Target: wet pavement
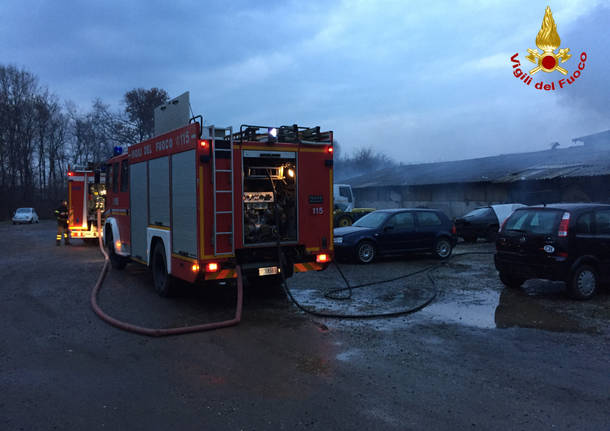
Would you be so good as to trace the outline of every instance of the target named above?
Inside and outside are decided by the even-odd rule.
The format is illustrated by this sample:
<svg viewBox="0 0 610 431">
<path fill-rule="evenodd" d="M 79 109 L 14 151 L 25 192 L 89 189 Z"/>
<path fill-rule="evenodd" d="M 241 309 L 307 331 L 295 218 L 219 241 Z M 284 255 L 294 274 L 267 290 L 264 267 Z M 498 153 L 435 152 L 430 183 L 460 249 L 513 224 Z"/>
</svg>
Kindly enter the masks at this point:
<svg viewBox="0 0 610 431">
<path fill-rule="evenodd" d="M 437 261 L 425 255 L 386 259 L 371 265 L 340 264 L 347 278 L 354 285 L 393 278 L 435 267 L 429 271 L 373 286 L 354 289 L 350 300 L 328 300 L 324 294 L 344 286 L 336 269 L 297 275 L 287 282 L 295 298 L 306 308 L 322 313 L 362 315 L 406 311 L 434 297 L 434 301 L 420 312 L 387 319 L 339 319 L 311 316 L 300 311 L 277 289 L 266 287 L 246 291 L 243 322 L 238 326 L 213 332 L 158 339 L 126 334 L 100 321 L 89 308 L 89 294 L 103 263 L 99 251 L 76 240 L 69 248 L 54 246 L 53 223 L 44 221 L 39 225 L 0 225 L 0 311 L 4 319 L 5 336 L 0 340 L 0 429 L 383 429 L 554 429 L 595 430 L 610 429 L 610 295 L 606 292 L 587 302 L 570 300 L 563 284 L 530 279 L 520 291 L 503 288 L 493 267 L 493 246 L 485 243 L 458 245 L 451 260 L 439 266 Z M 160 327 L 187 325 L 231 318 L 235 299 L 234 286 L 183 286 L 178 298 L 160 299 L 151 287 L 150 273 L 138 265 L 129 265 L 124 272 L 111 271 L 100 296 L 100 305 L 113 316 L 141 325 Z"/>
</svg>

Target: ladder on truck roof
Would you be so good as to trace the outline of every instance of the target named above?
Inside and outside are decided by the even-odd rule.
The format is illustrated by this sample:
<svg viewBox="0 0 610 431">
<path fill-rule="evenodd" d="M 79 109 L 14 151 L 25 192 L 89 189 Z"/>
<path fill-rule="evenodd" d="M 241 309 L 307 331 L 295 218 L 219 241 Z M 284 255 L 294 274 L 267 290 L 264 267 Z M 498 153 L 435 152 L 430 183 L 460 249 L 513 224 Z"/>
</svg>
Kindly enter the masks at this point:
<svg viewBox="0 0 610 431">
<path fill-rule="evenodd" d="M 234 254 L 234 213 L 233 138 L 232 127 L 224 128 L 217 128 L 212 126 L 208 127 L 211 143 L 213 178 L 214 224 L 213 232 L 214 256 L 226 256 Z M 227 167 L 227 159 L 229 163 Z"/>
</svg>

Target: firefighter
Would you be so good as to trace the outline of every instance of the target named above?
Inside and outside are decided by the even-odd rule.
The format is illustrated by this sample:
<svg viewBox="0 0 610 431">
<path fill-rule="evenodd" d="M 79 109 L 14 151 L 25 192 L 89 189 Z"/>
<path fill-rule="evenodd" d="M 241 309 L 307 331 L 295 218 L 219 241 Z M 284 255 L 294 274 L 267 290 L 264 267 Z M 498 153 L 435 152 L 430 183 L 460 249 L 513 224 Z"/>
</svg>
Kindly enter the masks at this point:
<svg viewBox="0 0 610 431">
<path fill-rule="evenodd" d="M 55 215 L 57 220 L 57 228 L 56 245 L 60 247 L 61 240 L 63 235 L 65 245 L 70 245 L 69 231 L 68 229 L 69 217 L 70 213 L 67 206 L 67 201 L 63 200 L 58 208 L 54 210 Z"/>
<path fill-rule="evenodd" d="M 91 187 L 90 187 L 87 205 L 87 220 L 88 230 L 91 230 L 91 226 L 93 222 L 95 219 L 96 210 L 96 206 L 95 195 L 97 195 L 97 192 L 93 192 L 93 188 Z"/>
</svg>

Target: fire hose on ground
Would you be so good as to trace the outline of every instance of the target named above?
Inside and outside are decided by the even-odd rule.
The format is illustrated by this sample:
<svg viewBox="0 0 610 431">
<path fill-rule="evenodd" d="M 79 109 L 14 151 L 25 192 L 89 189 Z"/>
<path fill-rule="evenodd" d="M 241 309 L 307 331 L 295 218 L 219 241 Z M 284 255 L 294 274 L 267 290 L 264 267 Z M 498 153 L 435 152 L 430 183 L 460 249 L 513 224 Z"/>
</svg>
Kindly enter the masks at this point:
<svg viewBox="0 0 610 431">
<path fill-rule="evenodd" d="M 104 248 L 101 233 L 98 237 L 100 250 L 104 256 L 104 264 L 96 284 L 91 293 L 91 305 L 95 313 L 104 321 L 113 326 L 126 331 L 142 335 L 156 337 L 185 334 L 189 333 L 200 332 L 237 325 L 241 320 L 243 305 L 243 279 L 240 266 L 236 266 L 237 278 L 237 292 L 236 311 L 233 319 L 190 326 L 171 328 L 150 328 L 134 325 L 114 318 L 103 311 L 97 302 L 98 295 L 107 274 L 110 263 L 109 255 Z M 318 317 L 352 319 L 396 317 L 411 314 L 421 310 L 430 304 L 438 296 L 438 288 L 435 281 L 431 275 L 432 272 L 446 264 L 448 260 L 396 277 L 389 279 L 355 285 L 351 285 L 338 264 L 333 262 L 344 282 L 346 287 L 331 290 L 325 293 L 326 298 L 334 300 L 350 300 L 354 289 L 387 283 L 425 273 L 434 289 L 432 294 L 422 302 L 412 307 L 390 312 L 366 314 L 345 314 L 321 312 L 307 308 L 296 299 L 288 286 L 285 278 L 284 271 L 280 271 L 283 289 L 288 297 L 295 305 L 299 309 L 304 312 Z M 277 244 L 279 267 L 283 268 L 285 264 L 285 257 L 281 249 L 278 233 Z M 493 254 L 489 252 L 467 252 L 452 256 L 455 258 L 470 255 L 480 255 Z M 101 213 L 98 209 L 97 216 L 98 233 L 101 232 Z M 348 295 L 340 297 L 333 294 L 348 291 Z"/>
<path fill-rule="evenodd" d="M 423 309 L 429 305 L 438 295 L 438 289 L 435 281 L 430 274 L 445 264 L 447 260 L 437 264 L 426 267 L 422 269 L 399 276 L 384 280 L 376 281 L 352 286 L 349 282 L 338 264 L 333 259 L 333 264 L 341 276 L 344 282 L 346 287 L 330 290 L 323 295 L 328 299 L 335 300 L 347 300 L 352 298 L 352 294 L 354 289 L 387 283 L 411 277 L 425 272 L 433 288 L 433 293 L 426 299 L 417 305 L 399 310 L 390 312 L 359 314 L 345 314 L 321 312 L 309 309 L 296 300 L 286 282 L 284 267 L 285 257 L 281 247 L 280 228 L 279 213 L 275 211 L 276 246 L 278 254 L 278 262 L 280 270 L 280 275 L 282 280 L 281 284 L 286 294 L 299 310 L 318 317 L 352 319 L 367 319 L 397 317 L 414 313 Z M 275 202 L 276 189 L 269 170 L 267 170 L 267 176 L 270 182 Z M 469 252 L 467 253 L 462 253 L 456 256 L 472 255 L 477 254 L 491 254 L 488 252 Z M 343 297 L 332 296 L 333 294 L 348 291 L 348 295 Z"/>
<path fill-rule="evenodd" d="M 241 320 L 243 301 L 243 281 L 240 267 L 236 267 L 237 275 L 237 292 L 236 311 L 233 319 L 222 321 L 182 327 L 170 328 L 149 328 L 136 325 L 121 321 L 105 313 L 97 303 L 97 297 L 107 274 L 110 262 L 109 256 L 103 245 L 101 232 L 101 211 L 97 210 L 97 221 L 99 246 L 101 251 L 104 256 L 104 264 L 96 284 L 91 293 L 91 305 L 95 313 L 104 321 L 111 325 L 123 330 L 134 333 L 147 336 L 156 337 L 185 334 L 189 333 L 200 332 L 232 326 L 238 324 Z"/>
</svg>

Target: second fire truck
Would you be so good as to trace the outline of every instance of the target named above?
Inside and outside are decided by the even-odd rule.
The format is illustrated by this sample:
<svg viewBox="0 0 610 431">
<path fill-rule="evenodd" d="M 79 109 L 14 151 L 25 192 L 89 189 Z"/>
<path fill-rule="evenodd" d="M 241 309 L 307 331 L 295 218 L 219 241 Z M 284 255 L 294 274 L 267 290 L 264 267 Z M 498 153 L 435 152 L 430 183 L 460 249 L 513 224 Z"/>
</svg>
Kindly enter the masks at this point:
<svg viewBox="0 0 610 431">
<path fill-rule="evenodd" d="M 99 234 L 97 230 L 96 217 L 96 212 L 97 208 L 104 209 L 102 204 L 105 193 L 105 174 L 98 171 L 97 176 L 92 166 L 88 167 L 76 167 L 69 169 L 67 174 L 68 180 L 68 207 L 70 215 L 68 222 L 69 230 L 71 238 L 79 238 L 85 240 L 92 240 L 97 238 Z"/>
<path fill-rule="evenodd" d="M 239 133 L 227 128 L 203 126 L 202 119 L 192 118 L 176 128 L 171 111 L 180 100 L 176 99 L 155 111 L 155 124 L 164 122 L 167 129 L 154 138 L 129 147 L 127 153 L 111 158 L 106 166 L 107 186 L 104 238 L 114 268 L 123 268 L 129 260 L 151 267 L 155 287 L 162 296 L 171 294 L 174 277 L 190 282 L 234 279 L 239 264 L 246 279 L 262 278 L 276 282 L 297 272 L 325 269 L 331 260 L 333 251 L 332 227 L 333 165 L 333 134 L 316 128 L 306 128 L 295 125 L 280 127 L 241 126 Z"/>
</svg>

